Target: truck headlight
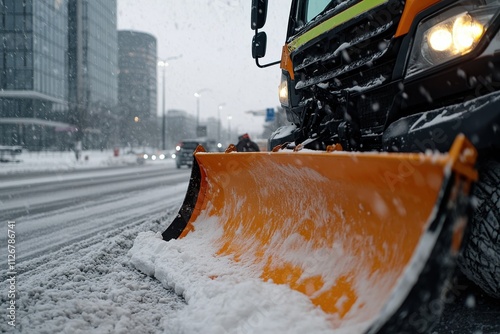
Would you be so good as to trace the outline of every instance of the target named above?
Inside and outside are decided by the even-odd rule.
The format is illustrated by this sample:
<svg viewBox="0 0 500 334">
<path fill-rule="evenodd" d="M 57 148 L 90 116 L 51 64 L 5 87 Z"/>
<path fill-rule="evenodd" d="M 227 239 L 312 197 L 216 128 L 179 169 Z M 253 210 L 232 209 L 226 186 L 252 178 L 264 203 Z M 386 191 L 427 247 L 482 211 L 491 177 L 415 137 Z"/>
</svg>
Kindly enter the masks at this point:
<svg viewBox="0 0 500 334">
<path fill-rule="evenodd" d="M 427 50 L 430 57 L 434 56 L 433 53 L 438 54 L 444 52 L 451 56 L 464 54 L 470 51 L 476 46 L 484 32 L 484 25 L 474 20 L 469 14 L 464 13 L 432 28 L 424 34 L 424 39 L 428 41 L 429 47 Z"/>
<path fill-rule="evenodd" d="M 279 100 L 282 106 L 288 107 L 289 105 L 289 97 L 288 80 L 287 76 L 283 73 L 281 76 L 281 81 L 279 87 Z"/>
<path fill-rule="evenodd" d="M 479 7 L 470 11 L 464 10 L 464 7 L 453 7 L 443 13 L 428 19 L 423 20 L 417 28 L 413 46 L 411 52 L 406 74 L 407 77 L 411 76 L 464 55 L 472 51 L 479 43 L 488 27 L 489 23 L 498 8 L 491 7 Z"/>
</svg>

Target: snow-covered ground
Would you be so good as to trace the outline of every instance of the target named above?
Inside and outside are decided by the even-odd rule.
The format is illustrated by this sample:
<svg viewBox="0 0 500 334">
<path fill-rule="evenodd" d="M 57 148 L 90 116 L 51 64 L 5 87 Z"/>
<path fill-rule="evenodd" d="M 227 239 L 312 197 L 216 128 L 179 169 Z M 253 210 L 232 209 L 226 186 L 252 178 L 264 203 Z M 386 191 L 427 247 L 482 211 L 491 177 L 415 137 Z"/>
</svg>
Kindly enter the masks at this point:
<svg viewBox="0 0 500 334">
<path fill-rule="evenodd" d="M 161 286 L 159 282 L 141 273 L 130 265 L 127 253 L 139 231 L 154 229 L 158 223 L 149 221 L 133 227 L 124 229 L 117 235 L 115 231 L 74 244 L 61 250 L 28 262 L 20 262 L 16 264 L 15 287 L 16 293 L 15 308 L 15 323 L 7 316 L 14 314 L 7 309 L 11 301 L 6 292 L 12 282 L 4 283 L 1 297 L 4 321 L 0 325 L 0 332 L 7 333 L 162 333 L 162 321 L 173 316 L 176 311 L 171 305 L 182 305 L 181 299 Z M 7 280 L 13 276 L 7 274 Z"/>
<path fill-rule="evenodd" d="M 0 163 L 0 174 L 35 172 L 42 172 L 51 171 L 58 172 L 81 169 L 98 168 L 110 166 L 128 165 L 137 164 L 137 154 L 128 153 L 128 149 L 120 149 L 118 156 L 115 156 L 113 150 L 107 150 L 99 151 L 97 150 L 83 151 L 79 160 L 76 159 L 74 151 L 65 151 L 61 152 L 55 151 L 50 151 L 32 152 L 24 150 L 20 155 L 16 155 L 13 159 L 18 162 Z M 11 157 L 6 155 L 6 158 L 12 159 Z"/>
<path fill-rule="evenodd" d="M 155 233 L 164 230 L 177 212 L 171 211 L 167 215 L 140 221 L 117 230 L 90 238 L 32 260 L 16 262 L 4 277 L 0 299 L 5 313 L 4 320 L 0 325 L 0 332 L 27 333 L 238 333 L 332 333 L 327 316 L 313 305 L 305 296 L 286 287 L 264 282 L 233 266 L 225 259 L 217 259 L 209 255 L 210 245 L 193 243 L 189 238 L 168 243 L 159 240 Z M 132 164 L 136 162 L 134 158 L 113 156 L 113 152 L 88 151 L 83 154 L 86 159 L 76 161 L 72 152 L 58 152 L 22 153 L 17 163 L 0 163 L 0 175 L 50 171 L 60 172 L 80 169 Z M 163 267 L 166 273 L 154 275 L 154 266 L 143 261 L 144 256 L 149 252 L 176 255 L 173 269 Z M 209 272 L 235 274 L 221 279 L 209 279 Z M 167 161 L 171 168 L 175 168 L 173 161 Z M 166 272 L 178 274 L 171 278 Z M 10 291 L 15 294 L 15 299 L 10 298 Z M 14 300 L 15 313 L 11 305 Z"/>
<path fill-rule="evenodd" d="M 182 239 L 165 242 L 159 239 L 159 233 L 166 228 L 176 213 L 172 210 L 165 215 L 138 221 L 104 234 L 98 235 L 29 261 L 17 262 L 3 277 L 0 299 L 5 319 L 0 324 L 0 332 L 13 333 L 165 333 L 178 334 L 201 333 L 311 333 L 352 334 L 362 332 L 367 324 L 336 330 L 331 327 L 331 317 L 316 307 L 303 295 L 285 286 L 262 281 L 247 268 L 237 267 L 230 258 L 213 256 L 214 250 L 209 238 L 199 238 L 202 233 L 193 233 Z M 60 171 L 132 163 L 121 157 L 114 157 L 112 152 L 93 152 L 87 152 L 88 158 L 77 162 L 71 152 L 62 153 L 58 152 L 23 154 L 19 163 L 0 164 L 0 174 L 54 170 Z M 205 234 L 218 233 L 215 228 Z M 10 290 L 17 297 L 12 300 Z"/>
</svg>

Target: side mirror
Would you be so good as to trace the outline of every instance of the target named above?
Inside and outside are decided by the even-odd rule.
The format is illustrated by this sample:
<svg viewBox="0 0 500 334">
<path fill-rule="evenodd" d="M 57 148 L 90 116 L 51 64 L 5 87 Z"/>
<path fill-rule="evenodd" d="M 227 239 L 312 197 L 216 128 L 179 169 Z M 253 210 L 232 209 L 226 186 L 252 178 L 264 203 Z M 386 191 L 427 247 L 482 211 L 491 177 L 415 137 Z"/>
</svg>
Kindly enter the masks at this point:
<svg viewBox="0 0 500 334">
<path fill-rule="evenodd" d="M 251 17 L 251 30 L 255 30 L 259 29 L 263 27 L 266 21 L 267 13 L 268 1 L 266 0 L 252 0 Z"/>
<path fill-rule="evenodd" d="M 251 17 L 251 29 L 255 31 L 255 34 L 252 40 L 252 56 L 256 61 L 256 65 L 261 68 L 262 68 L 278 64 L 281 62 L 277 61 L 271 63 L 265 64 L 260 64 L 258 59 L 264 57 L 266 53 L 267 41 L 267 36 L 265 32 L 256 32 L 265 25 L 267 14 L 268 0 L 252 0 Z"/>
<path fill-rule="evenodd" d="M 265 32 L 257 32 L 259 33 L 255 34 L 252 40 L 252 57 L 255 59 L 261 58 L 265 56 L 266 52 L 267 42 L 267 36 Z"/>
</svg>

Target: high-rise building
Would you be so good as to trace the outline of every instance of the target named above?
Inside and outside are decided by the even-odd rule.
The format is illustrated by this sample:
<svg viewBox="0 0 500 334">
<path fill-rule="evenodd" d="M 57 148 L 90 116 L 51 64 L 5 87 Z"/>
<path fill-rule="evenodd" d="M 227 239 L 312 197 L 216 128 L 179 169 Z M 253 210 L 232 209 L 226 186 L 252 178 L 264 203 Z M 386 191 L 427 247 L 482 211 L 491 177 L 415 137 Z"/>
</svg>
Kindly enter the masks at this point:
<svg viewBox="0 0 500 334">
<path fill-rule="evenodd" d="M 68 5 L 67 0 L 56 1 L 18 0 L 0 0 L 0 143 L 9 144 L 26 144 L 31 147 L 40 146 L 46 146 L 52 140 L 54 129 L 66 127 L 61 121 L 64 113 L 67 109 L 68 79 L 67 47 L 68 39 L 67 27 L 68 21 Z"/>
<path fill-rule="evenodd" d="M 195 117 L 184 110 L 169 109 L 166 115 L 166 147 L 172 149 L 174 148 L 177 143 L 184 139 L 192 138 L 196 138 L 196 121 Z"/>
<path fill-rule="evenodd" d="M 116 0 L 0 0 L 0 144 L 13 145 L 22 145 L 29 149 L 42 149 L 53 147 L 64 149 L 72 147 L 77 140 L 81 139 L 86 147 L 103 147 L 110 140 L 117 99 L 117 63 Z"/>
<path fill-rule="evenodd" d="M 157 47 L 156 38 L 150 34 L 136 31 L 122 30 L 118 32 L 119 58 L 119 67 L 120 71 L 118 79 L 119 110 L 121 117 L 121 139 L 123 144 L 157 146 L 158 142 L 158 133 L 156 113 L 157 109 Z"/>
</svg>

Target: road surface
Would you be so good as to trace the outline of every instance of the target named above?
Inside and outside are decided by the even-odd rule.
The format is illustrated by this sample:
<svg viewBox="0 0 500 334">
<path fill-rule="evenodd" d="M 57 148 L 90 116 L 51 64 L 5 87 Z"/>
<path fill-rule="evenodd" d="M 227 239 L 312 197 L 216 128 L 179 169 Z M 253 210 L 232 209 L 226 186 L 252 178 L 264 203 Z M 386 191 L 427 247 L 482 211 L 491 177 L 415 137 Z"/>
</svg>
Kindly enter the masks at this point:
<svg viewBox="0 0 500 334">
<path fill-rule="evenodd" d="M 180 205 L 185 194 L 190 171 L 186 169 L 176 169 L 170 164 L 154 164 L 149 165 L 58 173 L 42 173 L 0 177 L 0 222 L 16 221 L 16 252 L 18 261 L 28 260 L 98 234 L 159 215 L 167 210 Z"/>
</svg>

